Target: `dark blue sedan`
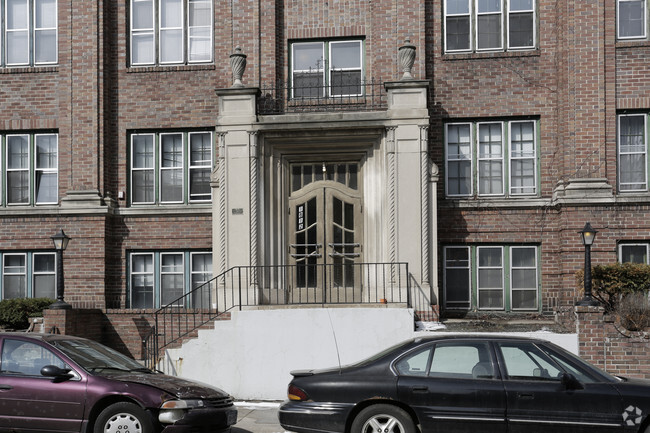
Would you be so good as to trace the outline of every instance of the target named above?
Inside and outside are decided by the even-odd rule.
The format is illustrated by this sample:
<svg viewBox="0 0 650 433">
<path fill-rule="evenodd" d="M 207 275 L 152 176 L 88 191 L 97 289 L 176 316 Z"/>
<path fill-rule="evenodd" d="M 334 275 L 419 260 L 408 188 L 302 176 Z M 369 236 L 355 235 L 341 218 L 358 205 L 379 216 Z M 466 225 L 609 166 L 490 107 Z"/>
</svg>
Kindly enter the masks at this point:
<svg viewBox="0 0 650 433">
<path fill-rule="evenodd" d="M 541 340 L 507 337 L 448 336 L 417 338 L 402 343 L 358 364 L 326 370 L 295 371 L 288 389 L 288 400 L 280 407 L 279 420 L 284 429 L 301 433 L 430 433 L 479 432 L 508 433 L 578 433 L 615 432 L 650 433 L 650 381 L 613 377 L 554 344 Z"/>
</svg>

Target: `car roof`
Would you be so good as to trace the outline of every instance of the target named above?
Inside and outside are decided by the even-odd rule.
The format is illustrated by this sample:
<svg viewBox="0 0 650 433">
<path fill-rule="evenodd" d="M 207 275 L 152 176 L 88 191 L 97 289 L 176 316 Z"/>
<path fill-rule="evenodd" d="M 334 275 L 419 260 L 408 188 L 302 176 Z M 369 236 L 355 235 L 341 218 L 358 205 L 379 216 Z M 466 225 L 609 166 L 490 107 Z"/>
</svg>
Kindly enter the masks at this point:
<svg viewBox="0 0 650 433">
<path fill-rule="evenodd" d="M 489 341 L 524 341 L 531 342 L 546 343 L 546 340 L 536 337 L 531 337 L 506 334 L 484 334 L 468 333 L 448 334 L 427 335 L 421 335 L 413 338 L 412 341 L 416 343 L 436 341 L 455 340 Z"/>
<path fill-rule="evenodd" d="M 70 335 L 54 334 L 43 333 L 25 332 L 12 332 L 6 331 L 4 332 L 0 332 L 0 337 L 18 337 L 30 339 L 43 341 L 47 342 L 57 340 L 87 340 L 87 339 Z"/>
</svg>

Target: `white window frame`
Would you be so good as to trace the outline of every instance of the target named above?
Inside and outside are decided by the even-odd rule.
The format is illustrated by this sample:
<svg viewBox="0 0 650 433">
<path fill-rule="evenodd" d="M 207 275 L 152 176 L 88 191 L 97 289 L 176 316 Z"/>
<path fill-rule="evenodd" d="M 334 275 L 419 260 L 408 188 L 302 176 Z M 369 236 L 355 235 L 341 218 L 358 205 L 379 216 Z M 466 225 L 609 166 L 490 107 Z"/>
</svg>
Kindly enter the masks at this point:
<svg viewBox="0 0 650 433">
<path fill-rule="evenodd" d="M 506 182 L 505 178 L 506 174 L 506 163 L 505 159 L 506 151 L 505 147 L 506 145 L 505 141 L 506 137 L 505 131 L 504 122 L 479 122 L 476 124 L 477 138 L 476 142 L 477 150 L 477 172 L 476 176 L 477 184 L 477 189 L 478 195 L 483 197 L 496 196 L 503 196 L 505 192 L 505 188 Z M 497 193 L 481 193 L 481 162 L 485 161 L 492 162 L 499 161 L 501 164 L 501 191 Z M 482 157 L 481 151 L 480 128 L 485 125 L 499 125 L 501 130 L 501 155 L 497 157 L 492 154 Z"/>
<path fill-rule="evenodd" d="M 163 300 L 165 297 L 164 276 L 181 276 L 182 286 L 180 289 L 182 297 L 187 292 L 185 272 L 185 257 L 183 252 L 160 252 L 160 259 L 159 271 L 160 279 L 160 293 L 161 305 L 164 304 Z M 164 266 L 164 258 L 168 256 L 175 256 L 180 257 L 180 273 L 176 268 L 177 265 L 174 265 L 174 268 L 170 270 L 166 270 Z M 172 304 L 176 306 L 181 306 L 181 304 Z M 176 295 L 174 300 L 179 297 Z"/>
<path fill-rule="evenodd" d="M 539 274 L 538 251 L 537 246 L 510 246 L 510 253 L 510 307 L 512 311 L 527 311 L 538 310 L 539 306 Z M 514 279 L 513 274 L 517 269 L 528 270 L 533 270 L 535 273 L 535 287 L 531 288 L 514 288 Z M 514 306 L 513 295 L 515 291 L 522 292 L 535 292 L 535 306 L 532 308 L 518 308 Z M 532 266 L 522 267 L 515 267 L 513 263 L 516 250 L 523 250 L 526 249 L 534 249 L 534 263 Z"/>
<path fill-rule="evenodd" d="M 451 310 L 458 309 L 467 310 L 464 307 L 456 305 L 451 305 L 448 299 L 447 292 L 447 271 L 450 269 L 460 269 L 466 271 L 467 278 L 468 294 L 467 292 L 468 305 L 467 309 L 471 309 L 472 303 L 472 266 L 473 268 L 471 250 L 469 246 L 445 246 L 443 249 L 443 285 L 445 292 L 444 303 L 445 307 Z M 467 266 L 447 266 L 447 252 L 451 249 L 465 249 L 467 253 Z"/>
<path fill-rule="evenodd" d="M 209 192 L 210 197 L 205 199 L 192 199 L 190 177 L 192 170 L 208 168 L 208 165 L 192 165 L 190 152 L 191 134 L 207 134 L 210 141 L 210 154 L 209 171 L 214 168 L 213 131 L 207 130 L 200 131 L 163 131 L 141 133 L 135 132 L 130 135 L 129 187 L 129 206 L 158 205 L 165 206 L 169 205 L 210 203 L 212 199 L 212 191 Z M 176 135 L 181 137 L 182 142 L 181 153 L 181 166 L 163 167 L 163 154 L 162 137 L 167 135 Z M 135 152 L 134 139 L 139 136 L 151 138 L 153 145 L 153 157 L 152 166 L 134 168 Z M 176 171 L 182 174 L 181 196 L 179 200 L 169 200 L 163 201 L 162 183 L 163 173 Z M 153 184 L 152 201 L 135 201 L 136 191 L 134 184 L 134 173 L 147 171 L 152 173 Z"/>
<path fill-rule="evenodd" d="M 34 0 L 33 15 L 34 30 L 33 45 L 33 49 L 34 65 L 50 65 L 58 63 L 58 0 L 54 0 L 55 4 L 54 7 L 57 12 L 54 17 L 54 27 L 36 27 L 37 20 L 36 15 L 37 8 L 36 4 L 42 0 Z M 53 61 L 36 62 L 36 55 L 38 39 L 36 36 L 37 32 L 51 31 L 54 30 L 55 34 L 55 55 Z"/>
<path fill-rule="evenodd" d="M 354 97 L 363 95 L 364 71 L 364 43 L 363 39 L 355 38 L 350 39 L 324 40 L 310 40 L 290 42 L 291 54 L 291 61 L 290 63 L 292 98 L 308 99 L 311 97 L 331 97 L 335 98 L 342 97 Z M 332 46 L 344 43 L 357 43 L 359 47 L 359 68 L 336 68 L 331 64 L 332 54 Z M 359 71 L 361 87 L 361 93 L 353 94 L 333 94 L 332 89 L 332 73 L 337 71 Z M 323 84 L 323 87 L 319 93 L 319 96 L 296 96 L 295 93 L 294 83 L 296 82 L 295 75 L 299 73 L 308 73 L 306 72 L 320 73 Z M 322 65 L 314 65 L 314 68 L 306 69 L 296 69 L 295 62 L 296 57 L 295 48 L 301 45 L 315 45 L 320 43 L 322 55 Z"/>
<path fill-rule="evenodd" d="M 445 124 L 444 133 L 445 169 L 445 193 L 447 198 L 491 198 L 495 197 L 514 198 L 530 198 L 539 196 L 539 149 L 537 120 L 501 120 L 487 121 L 471 122 L 451 122 Z M 502 156 L 503 160 L 502 167 L 503 172 L 502 179 L 502 194 L 483 194 L 480 190 L 481 169 L 480 162 L 488 159 L 481 156 L 480 151 L 479 127 L 483 125 L 502 123 Z M 469 194 L 452 193 L 450 187 L 450 163 L 466 161 L 471 158 L 471 174 Z M 515 156 L 512 147 L 513 143 L 512 124 L 525 123 L 532 124 L 533 148 L 528 155 Z M 451 126 L 463 126 L 469 124 L 470 132 L 470 155 L 451 155 L 449 151 L 449 130 Z M 513 181 L 513 161 L 528 160 L 532 161 L 533 171 L 532 175 L 534 184 L 526 189 L 531 189 L 531 192 L 518 192 Z"/>
<path fill-rule="evenodd" d="M 209 274 L 208 280 L 202 283 L 203 284 L 211 279 L 213 262 L 210 260 L 210 269 L 197 272 L 193 267 L 193 258 L 197 255 L 212 255 L 211 251 L 195 250 L 178 250 L 162 251 L 158 250 L 156 251 L 135 251 L 129 252 L 129 273 L 128 277 L 129 293 L 128 297 L 130 308 L 160 308 L 163 304 L 163 277 L 166 275 L 182 275 L 183 286 L 182 289 L 182 295 L 186 295 L 194 289 L 192 277 L 197 274 Z M 133 278 L 140 275 L 145 276 L 150 276 L 153 283 L 152 292 L 152 305 L 148 305 L 143 307 L 133 307 L 134 293 Z M 169 255 L 181 257 L 181 271 L 174 270 L 170 271 L 163 270 L 163 257 Z M 152 265 L 152 272 L 134 272 L 134 268 L 133 264 L 136 257 L 150 257 Z M 176 303 L 175 306 L 183 306 Z"/>
<path fill-rule="evenodd" d="M 2 10 L 0 33 L 0 66 L 7 67 L 33 67 L 53 65 L 58 64 L 58 43 L 59 39 L 58 24 L 58 0 L 54 0 L 54 9 L 56 12 L 53 18 L 54 26 L 44 27 L 37 27 L 37 8 L 42 0 L 24 0 L 24 5 L 26 8 L 26 27 L 8 29 L 8 13 L 7 0 L 0 0 L 0 10 Z M 37 61 L 36 57 L 39 38 L 35 36 L 40 32 L 50 32 L 54 31 L 54 43 L 55 51 L 53 54 L 53 60 L 47 61 Z M 7 36 L 12 33 L 24 33 L 27 38 L 26 44 L 27 48 L 27 52 L 21 54 L 21 58 L 26 60 L 9 62 L 8 54 L 10 50 L 8 45 L 11 38 Z"/>
<path fill-rule="evenodd" d="M 537 45 L 539 26 L 537 22 L 537 14 L 538 0 L 532 0 L 532 9 L 520 10 L 512 10 L 511 5 L 511 0 L 499 0 L 501 5 L 500 11 L 501 35 L 501 43 L 499 47 L 483 48 L 479 48 L 478 17 L 484 15 L 496 15 L 496 12 L 484 13 L 479 13 L 478 8 L 478 0 L 467 0 L 468 4 L 468 13 L 448 13 L 447 0 L 443 1 L 443 19 L 444 29 L 443 33 L 444 43 L 444 52 L 450 54 L 458 53 L 514 51 L 526 51 L 535 49 Z M 532 12 L 532 45 L 528 46 L 512 46 L 510 40 L 510 17 L 519 14 L 527 14 Z M 447 34 L 447 19 L 451 17 L 469 17 L 469 47 L 466 49 L 451 49 L 448 47 Z"/>
<path fill-rule="evenodd" d="M 131 140 L 130 181 L 130 202 L 133 204 L 144 205 L 156 203 L 157 186 L 156 183 L 156 167 L 157 163 L 156 158 L 156 134 L 151 133 L 131 134 Z M 138 136 L 150 136 L 152 140 L 152 162 L 151 166 L 138 167 L 134 168 L 135 154 L 134 138 Z M 152 201 L 134 201 L 134 194 L 136 189 L 134 185 L 134 172 L 152 172 L 153 185 L 152 190 Z"/>
<path fill-rule="evenodd" d="M 352 39 L 350 40 L 343 40 L 329 41 L 328 46 L 329 55 L 328 56 L 328 61 L 324 62 L 328 65 L 327 71 L 329 80 L 327 86 L 329 96 L 334 97 L 342 97 L 361 96 L 363 91 L 363 42 L 359 39 Z M 332 51 L 333 46 L 340 44 L 345 44 L 354 43 L 358 44 L 359 56 L 359 68 L 335 68 L 335 65 L 330 64 L 333 56 Z M 339 71 L 347 72 L 354 71 L 358 71 L 360 78 L 360 87 L 361 93 L 343 93 L 334 95 L 332 89 L 332 73 Z"/>
<path fill-rule="evenodd" d="M 538 157 L 539 153 L 537 135 L 537 122 L 529 120 L 522 121 L 512 121 L 508 122 L 508 147 L 507 151 L 509 160 L 508 165 L 509 174 L 508 179 L 509 193 L 511 197 L 522 196 L 536 196 L 538 193 L 538 175 Z M 512 124 L 532 123 L 533 128 L 532 132 L 533 140 L 533 145 L 532 156 L 513 156 L 512 143 L 513 143 Z M 524 161 L 527 160 L 532 160 L 533 164 L 533 192 L 515 192 L 515 188 L 513 180 L 513 161 Z"/>
<path fill-rule="evenodd" d="M 505 308 L 505 269 L 504 246 L 490 245 L 488 246 L 477 246 L 476 251 L 477 256 L 476 263 L 476 274 L 477 296 L 477 308 L 482 311 L 503 311 Z M 481 302 L 482 292 L 500 290 L 494 287 L 481 288 L 480 273 L 481 270 L 500 270 L 501 282 L 501 306 L 497 307 L 491 307 L 481 308 Z M 480 255 L 482 250 L 499 250 L 501 258 L 501 266 L 481 266 L 480 261 Z"/>
<path fill-rule="evenodd" d="M 470 197 L 474 195 L 474 178 L 475 164 L 474 151 L 475 147 L 474 136 L 474 130 L 473 123 L 469 122 L 455 122 L 453 123 L 449 123 L 445 125 L 445 156 L 446 154 L 445 163 L 445 178 L 446 195 L 449 197 Z M 455 193 L 451 193 L 450 190 L 449 173 L 450 175 L 449 164 L 450 162 L 459 163 L 468 160 L 470 161 L 470 185 L 468 194 Z M 448 149 L 449 126 L 465 126 L 467 125 L 470 128 L 469 155 L 457 154 L 453 156 L 455 157 L 451 159 Z"/>
<path fill-rule="evenodd" d="M 28 280 L 28 260 L 27 253 L 3 253 L 2 256 L 2 299 L 15 299 L 13 298 L 7 298 L 6 294 L 5 279 L 8 276 L 24 276 L 24 285 L 25 285 L 22 289 L 23 292 L 21 297 L 26 297 L 28 294 L 28 286 L 27 288 Z M 11 266 L 12 273 L 8 271 L 7 258 L 12 257 L 19 257 L 22 256 L 24 261 L 24 265 L 19 268 L 16 272 Z"/>
<path fill-rule="evenodd" d="M 620 193 L 648 192 L 648 123 L 647 114 L 643 113 L 633 113 L 631 114 L 619 114 L 617 117 L 617 160 L 618 188 Z M 621 147 L 621 119 L 625 117 L 641 117 L 643 120 L 643 134 L 644 142 L 643 151 L 636 151 L 622 152 Z M 643 172 L 645 177 L 643 182 L 634 182 L 634 184 L 640 183 L 645 184 L 644 187 L 635 189 L 624 189 L 621 181 L 622 177 L 622 155 L 644 155 L 642 159 L 643 160 L 644 168 Z"/>
<path fill-rule="evenodd" d="M 185 55 L 185 29 L 188 24 L 184 15 L 185 13 L 185 4 L 189 5 L 189 1 L 179 0 L 174 0 L 177 4 L 180 3 L 180 26 L 163 27 L 163 23 L 162 2 L 171 0 L 158 0 L 158 57 L 161 65 L 179 64 L 183 63 Z M 167 32 L 177 32 L 180 31 L 181 37 L 180 45 L 181 51 L 174 59 L 165 61 L 163 58 L 163 44 L 165 39 L 163 35 Z"/>
<path fill-rule="evenodd" d="M 447 53 L 461 53 L 470 52 L 474 49 L 473 44 L 474 39 L 472 36 L 474 33 L 474 23 L 475 21 L 473 17 L 472 4 L 473 2 L 470 0 L 466 0 L 468 8 L 468 13 L 457 13 L 459 14 L 448 13 L 447 4 L 448 0 L 444 0 L 444 23 L 445 29 L 443 39 L 444 37 L 445 51 Z M 462 17 L 467 15 L 469 18 L 469 33 L 468 37 L 469 47 L 468 49 L 462 49 L 450 50 L 447 45 L 446 29 L 447 25 L 447 17 Z"/>
<path fill-rule="evenodd" d="M 644 242 L 627 242 L 623 243 L 619 243 L 618 248 L 618 261 L 621 263 L 631 263 L 622 261 L 623 253 L 623 248 L 628 247 L 644 247 L 646 251 L 645 256 L 646 256 L 646 260 L 645 264 L 650 264 L 650 243 Z"/>
<path fill-rule="evenodd" d="M 59 151 L 58 134 L 35 134 L 34 139 L 34 160 L 33 164 L 34 178 L 33 182 L 34 186 L 33 195 L 33 200 L 36 205 L 50 205 L 58 203 L 58 192 L 59 178 L 58 174 L 59 170 L 58 166 L 59 164 Z M 55 167 L 40 168 L 38 160 L 39 155 L 38 150 L 38 145 L 39 137 L 44 137 L 46 136 L 54 136 L 56 139 L 56 144 Z M 56 177 L 56 196 L 54 201 L 38 201 L 37 181 L 37 175 L 39 172 L 43 174 L 54 174 Z"/>
<path fill-rule="evenodd" d="M 198 170 L 208 170 L 208 174 L 212 170 L 213 152 L 213 139 L 212 134 L 209 130 L 204 132 L 192 132 L 188 133 L 187 147 L 188 157 L 188 172 L 187 179 L 188 199 L 190 203 L 211 202 L 212 200 L 212 192 L 210 187 L 209 198 L 204 199 L 200 198 L 196 199 L 194 198 L 191 190 L 192 186 L 191 180 L 192 178 L 192 172 Z M 210 145 L 209 160 L 200 160 L 198 164 L 193 164 L 191 147 L 192 143 L 192 135 L 205 135 L 207 134 Z"/>
<path fill-rule="evenodd" d="M 538 0 L 532 0 L 532 8 L 525 10 L 517 10 L 515 11 L 511 9 L 512 1 L 508 1 L 508 9 L 506 27 L 507 49 L 512 51 L 523 50 L 529 50 L 534 49 L 537 45 L 537 30 L 538 26 L 537 23 L 536 8 Z M 532 20 L 533 24 L 532 35 L 532 45 L 528 46 L 515 46 L 511 45 L 510 40 L 510 17 L 513 15 L 526 14 L 528 13 L 532 13 Z"/>
<path fill-rule="evenodd" d="M 128 282 L 130 290 L 129 291 L 129 304 L 131 308 L 133 308 L 134 298 L 134 293 L 133 276 L 145 276 L 149 275 L 152 276 L 153 285 L 152 292 L 152 306 L 136 307 L 139 308 L 155 308 L 157 304 L 157 292 L 156 288 L 157 284 L 156 279 L 156 259 L 154 253 L 146 252 L 134 252 L 130 254 L 129 265 L 129 275 Z M 139 272 L 134 271 L 134 259 L 137 257 L 147 257 L 147 256 L 151 257 L 152 267 L 152 271 L 150 272 L 145 271 Z"/>
<path fill-rule="evenodd" d="M 153 28 L 134 28 L 134 2 L 149 0 L 129 0 L 130 18 L 130 27 L 129 32 L 130 66 L 134 67 L 153 66 L 169 66 L 189 64 L 205 64 L 214 63 L 214 5 L 212 0 L 180 0 L 182 10 L 180 19 L 181 27 L 163 27 L 161 8 L 161 0 L 152 0 L 152 14 L 151 21 Z M 162 33 L 169 30 L 181 30 L 181 53 L 174 59 L 162 60 Z M 190 26 L 190 7 L 200 3 L 209 6 L 210 25 Z M 151 38 L 152 49 L 151 58 L 135 60 L 134 55 L 134 38 L 138 36 L 147 36 Z M 208 41 L 207 58 L 192 59 L 192 43 L 205 38 L 205 35 L 198 36 L 192 33 L 198 29 L 208 29 Z"/>
<path fill-rule="evenodd" d="M 616 17 L 617 39 L 620 40 L 630 40 L 643 39 L 647 38 L 648 13 L 647 0 L 616 0 Z M 636 2 L 641 4 L 643 8 L 643 26 L 642 24 L 643 32 L 641 35 L 625 36 L 621 36 L 620 7 L 621 3 L 632 3 Z"/>
<path fill-rule="evenodd" d="M 213 56 L 214 46 L 213 42 L 214 38 L 213 21 L 213 0 L 188 0 L 187 24 L 187 53 L 188 63 L 204 63 L 213 61 Z M 208 29 L 208 44 L 209 46 L 207 51 L 208 57 L 207 59 L 192 59 L 192 42 L 206 38 L 202 34 L 201 36 L 193 35 L 193 31 L 198 29 Z M 209 6 L 210 21 L 210 25 L 200 26 L 202 25 L 191 26 L 190 22 L 191 16 L 190 10 L 193 4 L 204 4 Z"/>
<path fill-rule="evenodd" d="M 54 299 L 56 296 L 57 274 L 56 276 L 57 257 L 56 253 L 50 252 L 34 252 L 32 255 L 32 279 L 32 297 L 36 297 L 36 282 L 37 276 L 49 276 L 53 277 L 54 285 L 53 283 L 52 292 L 50 298 Z M 38 256 L 53 256 L 54 260 L 54 269 L 50 272 L 40 272 L 36 271 L 35 266 L 36 261 Z"/>
<path fill-rule="evenodd" d="M 184 202 L 185 191 L 186 183 L 185 179 L 186 175 L 184 167 L 185 165 L 185 151 L 186 145 L 185 134 L 181 132 L 166 132 L 164 133 L 160 133 L 157 138 L 159 154 L 158 175 L 158 201 L 162 204 L 180 204 Z M 181 140 L 181 145 L 180 166 L 164 166 L 163 137 L 167 136 L 180 136 Z M 180 200 L 163 200 L 163 176 L 165 172 L 176 173 L 180 172 L 181 182 L 181 195 Z"/>
<path fill-rule="evenodd" d="M 482 0 L 475 0 L 474 2 L 475 18 L 476 22 L 475 29 L 476 27 L 474 44 L 477 52 L 488 51 L 499 51 L 504 49 L 504 4 L 504 0 L 498 0 L 499 4 L 499 12 L 479 12 L 479 2 Z M 500 29 L 500 45 L 498 46 L 486 48 L 479 48 L 479 41 L 480 37 L 479 26 L 479 16 L 495 16 L 497 15 L 499 16 Z"/>
<path fill-rule="evenodd" d="M 31 188 L 32 190 L 30 171 L 30 164 L 32 157 L 31 149 L 32 143 L 32 137 L 28 134 L 6 134 L 5 158 L 6 164 L 5 171 L 6 169 L 5 182 L 5 191 L 7 204 L 11 206 L 26 206 L 30 204 Z M 26 137 L 27 141 L 27 151 L 28 153 L 26 166 L 18 168 L 9 168 L 10 155 L 9 142 L 12 137 Z M 8 187 L 9 189 L 9 177 L 10 173 L 22 173 L 27 173 L 27 189 L 28 193 L 26 202 L 11 202 Z"/>
</svg>

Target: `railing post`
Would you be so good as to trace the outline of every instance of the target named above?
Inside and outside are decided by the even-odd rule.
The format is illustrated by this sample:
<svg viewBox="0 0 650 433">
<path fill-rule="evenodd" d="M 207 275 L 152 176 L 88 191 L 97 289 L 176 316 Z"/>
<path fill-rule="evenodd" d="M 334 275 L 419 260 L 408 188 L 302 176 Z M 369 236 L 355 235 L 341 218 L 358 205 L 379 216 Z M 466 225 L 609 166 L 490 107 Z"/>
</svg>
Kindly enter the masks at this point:
<svg viewBox="0 0 650 433">
<path fill-rule="evenodd" d="M 407 293 L 407 308 L 411 308 L 412 307 L 411 302 L 411 280 L 408 267 L 408 262 L 405 263 L 407 284 L 406 283 Z"/>
<path fill-rule="evenodd" d="M 239 311 L 243 310 L 242 309 L 242 286 L 241 271 L 241 267 L 238 267 L 238 276 L 239 296 L 239 301 L 238 303 L 239 307 Z"/>
</svg>

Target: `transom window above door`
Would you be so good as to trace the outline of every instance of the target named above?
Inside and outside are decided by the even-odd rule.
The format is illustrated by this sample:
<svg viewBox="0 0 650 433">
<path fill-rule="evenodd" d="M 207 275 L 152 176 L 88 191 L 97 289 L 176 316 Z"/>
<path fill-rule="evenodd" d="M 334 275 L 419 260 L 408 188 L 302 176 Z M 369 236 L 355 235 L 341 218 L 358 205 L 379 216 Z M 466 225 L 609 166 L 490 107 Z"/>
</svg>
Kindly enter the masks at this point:
<svg viewBox="0 0 650 433">
<path fill-rule="evenodd" d="M 362 91 L 363 71 L 363 40 L 357 39 L 355 40 L 339 40 L 294 42 L 290 44 L 291 58 L 291 85 L 293 98 L 311 98 L 357 96 L 361 95 Z"/>
<path fill-rule="evenodd" d="M 294 192 L 314 182 L 323 181 L 334 181 L 342 184 L 354 190 L 358 189 L 358 164 L 341 162 L 337 163 L 325 163 L 320 162 L 316 163 L 307 163 L 293 164 L 291 167 L 291 191 Z"/>
<path fill-rule="evenodd" d="M 206 63 L 213 61 L 213 25 L 212 0 L 130 0 L 130 66 Z"/>
</svg>

